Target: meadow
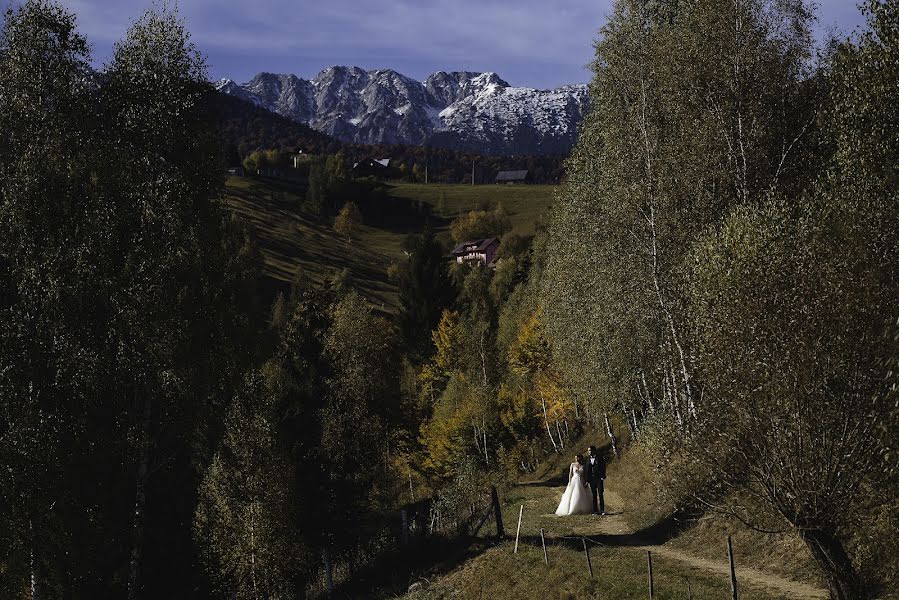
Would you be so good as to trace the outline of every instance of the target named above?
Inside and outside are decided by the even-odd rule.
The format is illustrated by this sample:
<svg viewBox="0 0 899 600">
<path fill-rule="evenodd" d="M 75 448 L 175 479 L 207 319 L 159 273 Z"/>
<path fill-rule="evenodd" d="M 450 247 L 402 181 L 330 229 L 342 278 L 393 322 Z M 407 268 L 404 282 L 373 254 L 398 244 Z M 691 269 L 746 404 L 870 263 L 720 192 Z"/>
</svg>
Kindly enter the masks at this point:
<svg viewBox="0 0 899 600">
<path fill-rule="evenodd" d="M 332 225 L 303 209 L 305 185 L 293 179 L 233 176 L 226 181 L 226 203 L 252 230 L 264 258 L 264 274 L 271 292 L 286 288 L 299 268 L 310 281 L 322 284 L 346 268 L 357 291 L 371 304 L 383 312 L 393 313 L 397 306 L 397 287 L 387 274 L 389 264 L 404 260 L 402 244 L 407 235 L 420 233 L 429 225 L 447 247 L 452 245 L 448 229 L 452 220 L 462 213 L 483 208 L 493 208 L 501 202 L 508 212 L 515 234 L 532 235 L 538 222 L 546 217 L 556 187 L 547 185 L 468 185 L 389 183 L 385 187 L 392 210 L 391 215 L 379 214 L 377 206 L 364 206 L 362 211 L 372 218 L 365 218 L 356 238 L 349 240 L 335 232 Z"/>
</svg>

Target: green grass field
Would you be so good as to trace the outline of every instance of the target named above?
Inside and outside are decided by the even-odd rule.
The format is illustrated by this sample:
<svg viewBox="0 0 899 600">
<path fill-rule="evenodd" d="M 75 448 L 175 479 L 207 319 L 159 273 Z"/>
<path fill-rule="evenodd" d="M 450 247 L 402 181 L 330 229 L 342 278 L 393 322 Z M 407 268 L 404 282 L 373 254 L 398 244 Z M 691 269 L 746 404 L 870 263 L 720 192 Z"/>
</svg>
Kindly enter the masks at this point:
<svg viewBox="0 0 899 600">
<path fill-rule="evenodd" d="M 484 207 L 492 208 L 501 202 L 510 215 L 514 232 L 524 235 L 533 234 L 536 222 L 546 215 L 558 186 L 542 185 L 481 185 L 483 186 L 435 184 L 393 184 L 390 193 L 396 197 L 423 201 L 431 206 L 435 215 L 442 217 L 448 221 L 455 218 L 461 213 Z"/>
<path fill-rule="evenodd" d="M 448 245 L 448 225 L 458 214 L 481 207 L 493 208 L 501 202 L 509 214 L 515 232 L 524 235 L 532 234 L 537 221 L 548 212 L 556 186 L 531 186 L 416 184 L 392 183 L 387 185 L 387 193 L 393 206 L 403 209 L 403 218 L 391 223 L 387 218 L 376 219 L 380 226 L 363 225 L 356 239 L 351 242 L 335 233 L 328 223 L 323 223 L 301 209 L 304 188 L 293 180 L 246 177 L 230 177 L 226 183 L 226 204 L 254 230 L 265 261 L 265 274 L 275 287 L 287 286 L 299 268 L 308 279 L 320 284 L 342 269 L 348 269 L 357 291 L 374 306 L 386 312 L 394 312 L 397 306 L 396 284 L 387 277 L 389 263 L 403 260 L 402 242 L 407 235 L 422 232 L 428 223 Z M 377 207 L 368 206 L 365 210 L 377 212 Z"/>
</svg>

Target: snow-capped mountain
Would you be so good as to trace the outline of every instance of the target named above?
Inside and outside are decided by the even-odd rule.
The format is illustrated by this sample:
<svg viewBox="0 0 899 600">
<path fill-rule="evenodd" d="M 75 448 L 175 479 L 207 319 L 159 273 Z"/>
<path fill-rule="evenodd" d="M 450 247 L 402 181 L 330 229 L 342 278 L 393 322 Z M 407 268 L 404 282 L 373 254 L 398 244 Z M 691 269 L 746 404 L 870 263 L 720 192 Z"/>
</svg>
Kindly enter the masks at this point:
<svg viewBox="0 0 899 600">
<path fill-rule="evenodd" d="M 432 145 L 491 154 L 566 154 L 576 142 L 578 126 L 588 107 L 587 85 L 566 86 L 552 91 L 511 86 L 494 73 L 437 72 L 422 83 L 391 70 L 366 71 L 357 67 L 335 66 L 322 71 L 310 81 L 291 75 L 260 73 L 242 86 L 224 78 L 216 86 L 220 92 L 238 97 L 344 141 L 369 144 L 387 144 Z"/>
</svg>

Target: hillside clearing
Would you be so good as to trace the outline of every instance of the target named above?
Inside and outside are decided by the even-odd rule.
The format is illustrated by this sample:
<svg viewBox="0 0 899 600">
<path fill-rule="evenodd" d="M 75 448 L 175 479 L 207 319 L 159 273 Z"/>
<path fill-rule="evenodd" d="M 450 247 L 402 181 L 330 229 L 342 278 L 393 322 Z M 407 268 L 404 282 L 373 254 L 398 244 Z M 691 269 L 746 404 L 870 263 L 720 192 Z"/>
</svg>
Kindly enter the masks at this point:
<svg viewBox="0 0 899 600">
<path fill-rule="evenodd" d="M 524 235 L 533 234 L 537 221 L 549 210 L 555 187 L 542 185 L 489 185 L 481 186 L 391 183 L 385 187 L 393 209 L 400 211 L 394 219 L 377 213 L 378 206 L 363 206 L 363 211 L 377 216 L 368 222 L 377 222 L 377 226 L 363 223 L 356 238 L 350 241 L 336 233 L 330 225 L 303 210 L 304 185 L 296 180 L 255 177 L 229 177 L 226 183 L 226 205 L 252 229 L 264 259 L 264 274 L 273 291 L 286 288 L 299 268 L 307 279 L 321 285 L 346 268 L 356 289 L 371 304 L 384 312 L 394 312 L 398 305 L 397 286 L 386 276 L 389 263 L 404 260 L 402 244 L 407 235 L 423 232 L 427 225 L 435 230 L 448 247 L 450 243 L 448 231 L 450 222 L 459 213 L 502 204 L 508 212 L 515 232 Z"/>
<path fill-rule="evenodd" d="M 521 483 L 507 491 L 502 508 L 508 538 L 514 537 L 520 506 L 523 514 L 519 551 L 514 555 L 514 542 L 510 539 L 472 559 L 456 570 L 432 582 L 423 582 L 403 598 L 407 600 L 432 600 L 455 597 L 474 598 L 519 598 L 524 597 L 625 599 L 647 597 L 647 550 L 652 552 L 655 598 L 686 598 L 689 591 L 695 598 L 726 597 L 730 594 L 729 569 L 722 539 L 722 557 L 719 561 L 702 558 L 673 547 L 663 539 L 654 540 L 650 532 L 633 530 L 626 518 L 628 509 L 611 479 L 606 491 L 607 516 L 583 515 L 559 518 L 553 513 L 566 482 L 561 477 Z M 827 598 L 826 591 L 814 585 L 739 565 L 736 570 L 740 597 L 749 600 L 809 600 Z M 590 579 L 583 550 L 584 539 L 590 548 L 594 577 Z M 540 537 L 541 529 L 546 539 L 549 565 L 545 565 Z M 734 556 L 738 565 L 741 557 L 738 547 Z"/>
</svg>

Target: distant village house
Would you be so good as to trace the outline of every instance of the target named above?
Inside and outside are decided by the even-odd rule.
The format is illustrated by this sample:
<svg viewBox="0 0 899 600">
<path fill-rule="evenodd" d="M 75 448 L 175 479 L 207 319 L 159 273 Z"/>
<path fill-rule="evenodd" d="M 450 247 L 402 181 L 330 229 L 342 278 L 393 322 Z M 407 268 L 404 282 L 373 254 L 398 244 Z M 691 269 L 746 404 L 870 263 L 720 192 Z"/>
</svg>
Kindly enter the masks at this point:
<svg viewBox="0 0 899 600">
<path fill-rule="evenodd" d="M 369 158 L 353 164 L 352 171 L 353 177 L 364 177 L 368 176 L 381 177 L 385 177 L 389 174 L 391 158 L 375 159 Z"/>
<path fill-rule="evenodd" d="M 495 183 L 504 183 L 508 184 L 523 183 L 532 183 L 532 178 L 529 170 L 516 170 L 514 171 L 501 171 L 496 175 Z"/>
<path fill-rule="evenodd" d="M 311 161 L 315 156 L 306 152 L 302 149 L 299 149 L 295 152 L 291 156 L 292 165 L 294 169 L 299 169 L 303 165 Z"/>
<path fill-rule="evenodd" d="M 451 253 L 455 258 L 457 263 L 472 266 L 476 265 L 493 266 L 500 243 L 498 238 L 493 237 L 479 240 L 466 241 L 458 245 Z"/>
</svg>

